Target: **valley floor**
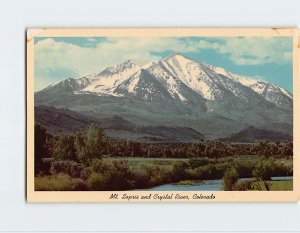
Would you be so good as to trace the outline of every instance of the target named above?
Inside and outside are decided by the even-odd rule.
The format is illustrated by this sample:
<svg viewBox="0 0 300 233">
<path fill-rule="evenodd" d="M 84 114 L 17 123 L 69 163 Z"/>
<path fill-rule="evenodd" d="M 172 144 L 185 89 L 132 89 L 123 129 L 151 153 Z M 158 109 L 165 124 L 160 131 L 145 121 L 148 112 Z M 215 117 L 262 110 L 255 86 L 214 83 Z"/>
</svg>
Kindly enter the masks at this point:
<svg viewBox="0 0 300 233">
<path fill-rule="evenodd" d="M 257 190 L 263 191 L 268 190 L 272 191 L 279 190 L 293 190 L 292 173 L 292 158 L 264 158 L 252 155 L 246 156 L 245 155 L 220 158 L 196 158 L 192 159 L 182 158 L 156 158 L 134 157 L 106 157 L 99 160 L 95 160 L 94 163 L 86 167 L 77 175 L 75 171 L 80 165 L 73 162 L 52 162 L 51 175 L 39 175 L 35 177 L 35 190 L 40 191 L 78 191 L 83 190 L 90 191 L 113 190 L 149 190 L 158 191 L 195 190 L 216 191 L 226 189 L 225 184 L 225 173 L 233 169 L 238 175 L 236 182 L 231 189 L 240 191 Z"/>
</svg>

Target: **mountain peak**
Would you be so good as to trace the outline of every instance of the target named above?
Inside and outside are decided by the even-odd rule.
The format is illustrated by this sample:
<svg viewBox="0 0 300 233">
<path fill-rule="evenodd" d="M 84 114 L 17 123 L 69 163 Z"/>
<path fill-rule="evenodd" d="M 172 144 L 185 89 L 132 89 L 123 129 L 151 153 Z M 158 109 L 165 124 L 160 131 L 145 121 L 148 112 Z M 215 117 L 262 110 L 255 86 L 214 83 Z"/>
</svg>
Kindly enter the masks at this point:
<svg viewBox="0 0 300 233">
<path fill-rule="evenodd" d="M 131 88 L 137 86 L 139 78 L 132 79 L 134 75 L 146 77 L 145 86 L 143 92 L 150 91 L 153 89 L 149 83 L 159 81 L 163 88 L 168 91 L 175 100 L 179 99 L 184 102 L 188 102 L 187 93 L 194 98 L 190 102 L 195 101 L 194 96 L 215 102 L 230 102 L 234 99 L 251 103 L 265 99 L 267 104 L 270 102 L 282 108 L 291 109 L 292 105 L 292 95 L 282 88 L 264 82 L 260 83 L 257 79 L 252 79 L 229 72 L 222 68 L 200 62 L 189 58 L 179 53 L 171 53 L 169 56 L 157 62 L 152 62 L 142 66 L 138 65 L 131 59 L 125 61 L 113 67 L 109 67 L 98 74 L 93 74 L 76 79 L 62 81 L 56 85 L 51 86 L 46 90 L 52 89 L 54 93 L 56 88 L 60 93 L 67 92 L 82 93 L 92 93 L 98 95 L 115 95 L 117 89 L 119 85 L 129 82 L 135 81 L 128 91 L 128 93 L 132 93 Z"/>
<path fill-rule="evenodd" d="M 132 64 L 137 65 L 133 59 L 129 59 L 127 60 L 126 60 L 122 63 L 121 64 L 127 65 L 131 65 Z"/>
<path fill-rule="evenodd" d="M 179 53 L 174 52 L 170 54 L 170 55 L 163 59 L 164 60 L 174 59 L 179 60 L 177 59 L 182 59 L 191 60 L 189 59 L 183 55 Z"/>
<path fill-rule="evenodd" d="M 125 61 L 124 62 L 112 67 L 108 67 L 98 74 L 102 75 L 118 73 L 119 72 L 130 69 L 130 70 L 134 70 L 141 67 L 135 63 L 133 59 L 129 59 Z"/>
<path fill-rule="evenodd" d="M 140 67 L 139 65 L 135 63 L 133 59 L 129 59 L 120 64 L 116 66 L 117 71 L 118 70 L 122 70 L 128 68 Z"/>
</svg>

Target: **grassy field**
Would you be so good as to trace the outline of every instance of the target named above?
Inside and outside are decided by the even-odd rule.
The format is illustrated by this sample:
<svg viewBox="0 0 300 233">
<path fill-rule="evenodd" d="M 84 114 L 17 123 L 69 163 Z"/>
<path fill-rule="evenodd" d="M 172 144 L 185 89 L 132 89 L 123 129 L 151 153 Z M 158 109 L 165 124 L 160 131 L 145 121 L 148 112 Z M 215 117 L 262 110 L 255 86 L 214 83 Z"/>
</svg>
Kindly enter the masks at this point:
<svg viewBox="0 0 300 233">
<path fill-rule="evenodd" d="M 287 181 L 258 181 L 253 182 L 254 190 L 267 191 L 289 191 L 293 190 L 293 181 L 289 181 L 291 180 Z M 269 190 L 267 190 L 266 185 L 263 183 L 266 183 L 269 188 Z"/>
<path fill-rule="evenodd" d="M 277 160 L 276 161 L 276 162 L 286 166 L 292 166 L 293 164 L 293 160 L 292 159 L 288 159 L 282 158 Z"/>
<path fill-rule="evenodd" d="M 186 158 L 157 158 L 139 157 L 106 157 L 102 159 L 105 161 L 123 160 L 126 161 L 130 164 L 141 163 L 167 163 L 171 164 L 176 162 L 177 161 L 182 161 L 186 162 L 190 160 Z"/>
<path fill-rule="evenodd" d="M 79 179 L 73 178 L 67 175 L 61 174 L 57 175 L 59 176 L 51 176 L 35 177 L 34 181 L 35 189 L 35 190 L 40 191 L 71 191 L 80 190 L 80 188 L 83 184 L 83 182 Z"/>
<path fill-rule="evenodd" d="M 125 161 L 127 162 L 129 167 L 133 170 L 137 170 L 142 168 L 144 166 L 157 166 L 167 171 L 171 171 L 173 169 L 173 165 L 177 162 L 179 161 L 184 162 L 188 162 L 189 160 L 190 159 L 182 158 L 157 158 L 137 157 L 127 157 L 123 158 L 119 157 L 106 157 L 108 158 L 103 158 L 103 161 Z"/>
<path fill-rule="evenodd" d="M 174 164 L 179 161 L 182 162 L 189 162 L 189 158 L 159 158 L 137 157 L 106 157 L 102 159 L 104 160 L 102 161 L 126 161 L 130 167 L 134 169 L 134 168 L 142 166 L 158 166 L 168 170 L 171 170 Z M 207 158 L 210 162 L 212 164 L 223 164 L 227 162 L 232 162 L 236 163 L 241 162 L 245 163 L 246 162 L 253 162 L 253 160 L 259 158 L 259 156 L 249 155 L 243 155 L 239 156 L 235 156 L 227 157 L 216 159 L 211 159 Z M 276 160 L 275 158 L 275 163 L 279 165 L 290 166 L 292 166 L 293 162 L 293 160 L 289 159 L 277 158 Z"/>
</svg>

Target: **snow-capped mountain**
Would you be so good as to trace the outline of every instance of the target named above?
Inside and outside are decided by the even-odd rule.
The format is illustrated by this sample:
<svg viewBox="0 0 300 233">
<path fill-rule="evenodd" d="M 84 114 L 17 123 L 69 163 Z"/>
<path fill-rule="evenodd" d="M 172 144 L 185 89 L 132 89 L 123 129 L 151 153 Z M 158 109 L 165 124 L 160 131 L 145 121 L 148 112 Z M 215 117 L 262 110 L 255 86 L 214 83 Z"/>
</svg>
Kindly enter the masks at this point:
<svg viewBox="0 0 300 233">
<path fill-rule="evenodd" d="M 109 67 L 104 70 L 100 73 L 92 77 L 92 81 L 91 83 L 80 90 L 81 93 L 89 93 L 103 94 L 114 95 L 113 90 L 132 75 L 141 69 L 141 67 L 133 62 L 132 60 L 128 60 L 123 63 L 118 65 L 115 67 Z"/>
<path fill-rule="evenodd" d="M 60 107 L 67 107 L 79 111 L 91 111 L 103 114 L 107 113 L 137 118 L 141 121 L 146 119 L 152 123 L 160 121 L 163 117 L 176 118 L 186 116 L 193 117 L 197 122 L 200 118 L 206 120 L 218 117 L 227 122 L 232 121 L 247 125 L 264 124 L 268 125 L 275 124 L 280 128 L 285 128 L 286 124 L 291 125 L 293 96 L 287 91 L 268 82 L 238 75 L 221 68 L 199 62 L 178 54 L 172 54 L 164 59 L 141 66 L 130 60 L 116 66 L 107 68 L 99 73 L 91 74 L 76 79 L 69 78 L 36 93 L 36 104 L 45 104 Z M 160 120 L 155 118 L 159 115 L 163 116 Z"/>
<path fill-rule="evenodd" d="M 210 69 L 221 75 L 223 75 L 233 79 L 239 82 L 243 85 L 249 87 L 254 91 L 263 97 L 270 102 L 274 103 L 280 107 L 292 108 L 292 102 L 293 97 L 291 93 L 290 93 L 286 90 L 284 88 L 276 86 L 270 83 L 260 80 L 247 77 L 239 75 L 229 72 L 222 68 L 209 65 Z"/>
<path fill-rule="evenodd" d="M 281 107 L 291 107 L 292 103 L 292 95 L 284 89 L 267 82 L 242 76 L 229 72 L 222 68 L 200 63 L 178 54 L 173 54 L 165 59 L 142 66 L 135 64 L 132 60 L 128 60 L 114 67 L 109 67 L 97 74 L 92 74 L 76 79 L 67 79 L 59 83 L 54 86 L 48 87 L 45 90 L 58 88 L 73 92 L 75 94 L 86 94 L 109 95 L 118 96 L 129 95 L 142 97 L 146 100 L 151 100 L 151 96 L 156 93 L 168 95 L 176 100 L 178 99 L 183 102 L 189 101 L 188 95 L 193 92 L 193 96 L 198 95 L 208 101 L 213 100 L 218 101 L 230 96 L 240 98 L 253 103 L 253 98 L 258 98 L 247 89 L 250 88 L 266 100 Z M 147 78 L 142 76 L 147 76 L 151 83 L 146 84 Z M 144 88 L 140 85 L 148 85 Z"/>
</svg>

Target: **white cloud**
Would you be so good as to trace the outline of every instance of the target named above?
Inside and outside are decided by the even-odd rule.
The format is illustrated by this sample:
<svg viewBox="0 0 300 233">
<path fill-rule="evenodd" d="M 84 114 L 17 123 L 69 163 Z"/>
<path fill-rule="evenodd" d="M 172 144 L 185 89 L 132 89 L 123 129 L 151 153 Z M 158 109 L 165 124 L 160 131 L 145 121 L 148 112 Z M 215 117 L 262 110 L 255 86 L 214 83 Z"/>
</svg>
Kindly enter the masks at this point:
<svg viewBox="0 0 300 233">
<path fill-rule="evenodd" d="M 51 83 L 51 75 L 47 77 L 48 71 L 52 69 L 63 70 L 69 70 L 75 73 L 79 76 L 89 73 L 102 71 L 104 68 L 118 64 L 128 59 L 132 59 L 141 64 L 158 60 L 162 58 L 159 54 L 168 51 L 198 53 L 203 49 L 212 49 L 222 56 L 227 58 L 238 65 L 254 65 L 270 63 L 284 63 L 291 62 L 291 43 L 284 38 L 261 38 L 256 37 L 240 38 L 222 38 L 215 40 L 198 40 L 187 38 L 182 39 L 174 37 L 161 38 L 149 37 L 135 37 L 133 38 L 128 37 L 124 38 L 109 38 L 100 42 L 94 47 L 83 47 L 61 41 L 59 42 L 49 38 L 37 42 L 35 46 L 35 63 L 37 80 L 46 85 Z M 93 38 L 89 38 L 88 43 L 97 43 Z M 45 85 L 40 84 L 38 89 Z M 58 79 L 52 77 L 52 81 Z"/>
<path fill-rule="evenodd" d="M 252 37 L 238 38 L 224 39 L 224 44 L 220 44 L 216 49 L 221 55 L 226 56 L 233 62 L 238 65 L 255 65 L 273 63 L 281 64 L 282 63 L 288 63 L 292 61 L 292 40 L 287 40 L 286 38 L 266 37 Z"/>
<path fill-rule="evenodd" d="M 116 39 L 110 39 L 98 44 L 96 48 L 88 47 L 80 47 L 80 46 L 64 42 L 58 42 L 50 38 L 39 41 L 35 46 L 35 64 L 38 69 L 70 69 L 79 74 L 80 75 L 93 72 L 99 72 L 108 66 L 112 66 L 122 62 L 128 59 L 133 59 L 139 62 L 147 62 L 151 60 L 156 60 L 161 58 L 149 52 L 157 49 L 154 46 L 154 41 L 138 41 L 131 39 L 118 40 Z M 150 47 L 149 51 L 146 46 Z"/>
</svg>

